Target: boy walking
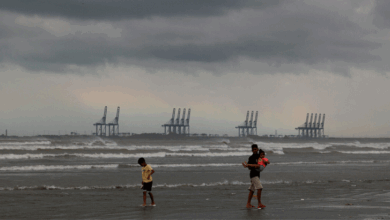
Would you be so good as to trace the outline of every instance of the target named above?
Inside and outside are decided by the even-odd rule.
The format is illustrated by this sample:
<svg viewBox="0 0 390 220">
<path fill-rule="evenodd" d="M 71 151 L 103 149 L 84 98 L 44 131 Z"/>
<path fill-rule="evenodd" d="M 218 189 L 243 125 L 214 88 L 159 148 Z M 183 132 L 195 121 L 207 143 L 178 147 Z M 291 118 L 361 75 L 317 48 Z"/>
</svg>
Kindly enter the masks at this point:
<svg viewBox="0 0 390 220">
<path fill-rule="evenodd" d="M 146 193 L 148 192 L 149 195 L 151 199 L 151 206 L 155 206 L 155 204 L 153 196 L 151 192 L 153 183 L 151 175 L 155 172 L 151 167 L 150 165 L 146 164 L 146 162 L 144 158 L 140 158 L 139 157 L 138 162 L 142 168 L 142 179 L 143 201 L 143 205 L 141 206 L 146 206 Z"/>
<path fill-rule="evenodd" d="M 258 209 L 266 207 L 261 203 L 261 199 L 262 185 L 260 181 L 260 166 L 258 163 L 259 156 L 258 151 L 258 147 L 255 143 L 251 146 L 253 155 L 249 157 L 248 162 L 249 163 L 242 163 L 242 165 L 250 170 L 250 174 L 251 184 L 248 190 L 250 191 L 248 197 L 247 205 L 246 206 L 247 208 L 251 208 L 256 207 L 251 205 L 251 201 L 254 193 L 257 189 L 257 195 L 258 205 Z"/>
</svg>

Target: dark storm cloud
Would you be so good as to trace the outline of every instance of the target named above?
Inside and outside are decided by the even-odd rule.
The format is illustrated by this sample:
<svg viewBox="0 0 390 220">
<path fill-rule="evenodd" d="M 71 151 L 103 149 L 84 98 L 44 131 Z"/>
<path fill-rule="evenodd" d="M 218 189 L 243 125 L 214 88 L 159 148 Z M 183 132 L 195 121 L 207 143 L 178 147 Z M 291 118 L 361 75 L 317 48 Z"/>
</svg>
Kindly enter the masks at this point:
<svg viewBox="0 0 390 220">
<path fill-rule="evenodd" d="M 323 69 L 347 75 L 349 67 L 359 66 L 374 61 L 379 61 L 381 57 L 371 54 L 372 50 L 379 48 L 381 44 L 371 41 L 367 36 L 372 33 L 350 20 L 341 13 L 301 1 L 269 2 L 259 1 L 195 1 L 177 1 L 168 11 L 160 10 L 166 7 L 156 2 L 154 7 L 146 7 L 152 1 L 123 1 L 123 8 L 136 7 L 129 4 L 143 5 L 145 9 L 132 15 L 127 15 L 119 9 L 118 14 L 113 13 L 114 9 L 109 7 L 120 7 L 117 0 L 111 6 L 105 1 L 77 1 L 77 4 L 95 4 L 94 9 L 85 13 L 78 12 L 74 7 L 75 1 L 61 1 L 57 4 L 51 3 L 42 8 L 19 1 L 19 6 L 8 3 L 0 6 L 10 11 L 21 12 L 1 16 L 0 25 L 0 59 L 4 62 L 15 63 L 33 71 L 46 71 L 61 72 L 70 71 L 75 67 L 94 67 L 108 63 L 132 65 L 150 68 L 174 69 L 180 71 L 187 71 L 189 66 L 202 70 L 217 72 L 233 66 L 235 69 L 241 61 L 249 60 L 269 65 L 268 72 L 276 72 L 286 65 L 297 65 L 288 69 L 293 72 L 304 69 L 295 66 L 310 66 L 319 69 Z M 121 30 L 120 36 L 111 37 L 97 26 L 95 31 L 76 31 L 57 35 L 44 27 L 18 24 L 13 21 L 21 14 L 59 16 L 77 20 L 60 19 L 72 25 L 85 27 L 95 25 L 97 21 L 86 21 L 90 19 L 108 19 L 106 24 Z M 126 18 L 140 17 L 161 16 L 147 19 L 136 19 L 122 20 Z M 241 71 L 252 71 L 250 67 L 242 67 Z M 270 6 L 270 2 L 274 5 L 265 9 L 260 7 Z M 179 15 L 184 17 L 178 18 L 171 18 Z"/>
<path fill-rule="evenodd" d="M 376 0 L 376 5 L 374 9 L 374 18 L 373 23 L 380 28 L 390 28 L 390 1 L 386 0 Z"/>
<path fill-rule="evenodd" d="M 121 0 L 67 0 L 63 1 L 43 0 L 13 0 L 0 3 L 0 9 L 13 12 L 30 15 L 34 15 L 51 16 L 85 20 L 85 19 L 100 20 L 113 20 L 135 18 L 142 18 L 154 16 L 168 17 L 179 16 L 206 16 L 221 15 L 226 13 L 231 10 L 237 10 L 245 8 L 263 8 L 274 5 L 278 5 L 281 0 L 208 0 L 204 1 L 194 0 Z"/>
</svg>

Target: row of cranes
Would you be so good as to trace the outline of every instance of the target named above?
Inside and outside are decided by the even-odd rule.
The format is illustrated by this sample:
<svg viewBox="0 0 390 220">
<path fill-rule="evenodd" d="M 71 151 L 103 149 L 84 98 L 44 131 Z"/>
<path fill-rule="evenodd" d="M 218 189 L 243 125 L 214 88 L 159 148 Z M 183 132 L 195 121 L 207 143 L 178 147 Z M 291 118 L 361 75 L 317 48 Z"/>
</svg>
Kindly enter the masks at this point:
<svg viewBox="0 0 390 220">
<path fill-rule="evenodd" d="M 183 115 L 181 119 L 180 118 L 181 110 L 179 107 L 177 117 L 175 120 L 175 108 L 173 108 L 172 118 L 166 123 L 161 126 L 164 127 L 164 134 L 177 134 L 188 135 L 189 137 L 190 131 L 190 127 L 189 123 L 190 121 L 190 117 L 191 109 L 188 109 L 188 114 L 187 119 L 185 119 L 186 113 L 186 108 L 183 109 Z"/>
<path fill-rule="evenodd" d="M 240 125 L 234 128 L 238 128 L 238 136 L 240 137 L 250 135 L 257 135 L 257 127 L 258 111 L 256 111 L 255 119 L 253 121 L 254 111 L 251 112 L 251 117 L 249 121 L 248 122 L 249 116 L 249 112 L 251 111 L 247 111 L 246 120 Z"/>
<path fill-rule="evenodd" d="M 107 125 L 108 127 L 108 136 L 118 136 L 119 134 L 119 119 L 120 107 L 117 107 L 117 111 L 116 116 L 112 121 L 107 124 L 106 122 L 107 110 L 107 106 L 105 106 L 104 111 L 104 113 L 102 119 L 97 122 L 94 124 L 92 124 L 96 127 L 96 131 L 95 135 L 98 136 L 107 136 Z"/>
<path fill-rule="evenodd" d="M 180 120 L 181 109 L 179 107 L 177 117 L 175 120 L 175 107 L 173 110 L 172 118 L 168 122 L 163 125 L 164 129 L 164 134 L 176 134 L 189 135 L 190 131 L 190 124 L 189 126 L 191 109 L 188 109 L 188 115 L 185 120 L 186 112 L 186 108 L 183 109 L 183 115 Z M 103 117 L 99 121 L 94 124 L 96 131 L 93 135 L 100 136 L 107 136 L 107 126 L 108 128 L 108 136 L 119 136 L 119 117 L 120 107 L 117 108 L 117 113 L 115 118 L 110 123 L 106 123 L 107 110 L 107 106 L 105 106 L 104 111 Z"/>
<path fill-rule="evenodd" d="M 181 110 L 182 109 L 178 108 L 178 113 L 175 119 L 175 109 L 174 107 L 171 119 L 166 123 L 161 126 L 164 127 L 164 134 L 176 134 L 189 136 L 190 132 L 190 119 L 191 109 L 188 109 L 187 118 L 186 117 L 186 108 L 183 109 L 183 114 L 181 119 Z M 310 123 L 309 120 L 309 113 L 307 113 L 306 122 L 302 125 L 296 128 L 299 137 L 308 137 L 313 138 L 324 137 L 324 130 L 325 114 L 320 113 L 317 122 L 317 113 L 316 113 L 313 122 L 313 113 L 311 113 Z M 106 123 L 107 110 L 107 106 L 105 106 L 103 116 L 100 121 L 93 124 L 96 128 L 95 136 L 107 136 L 107 125 L 108 127 L 108 136 L 119 136 L 119 117 L 120 107 L 117 108 L 116 116 L 110 123 Z M 238 128 L 238 137 L 244 137 L 250 135 L 257 135 L 257 131 L 258 111 L 256 111 L 254 118 L 254 111 L 251 111 L 251 115 L 249 120 L 249 115 L 250 111 L 247 111 L 246 120 L 240 125 L 234 128 Z"/>
<path fill-rule="evenodd" d="M 325 114 L 323 114 L 322 119 L 322 123 L 321 120 L 321 113 L 319 114 L 318 121 L 317 120 L 317 113 L 315 114 L 314 123 L 313 120 L 313 113 L 311 113 L 310 122 L 308 121 L 309 119 L 309 113 L 307 113 L 307 115 L 306 122 L 302 125 L 294 129 L 298 130 L 298 136 L 303 137 L 308 137 L 313 138 L 324 137 L 324 130 Z"/>
</svg>

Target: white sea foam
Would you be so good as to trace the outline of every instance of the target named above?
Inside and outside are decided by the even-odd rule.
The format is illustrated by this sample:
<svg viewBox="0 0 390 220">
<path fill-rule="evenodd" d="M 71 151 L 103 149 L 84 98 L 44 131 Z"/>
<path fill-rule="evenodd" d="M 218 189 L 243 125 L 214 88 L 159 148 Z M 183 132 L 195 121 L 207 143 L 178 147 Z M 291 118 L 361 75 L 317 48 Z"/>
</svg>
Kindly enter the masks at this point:
<svg viewBox="0 0 390 220">
<path fill-rule="evenodd" d="M 95 164 L 91 165 L 42 165 L 22 166 L 18 166 L 0 167 L 0 171 L 40 171 L 63 170 L 74 170 L 97 169 L 105 169 L 128 168 L 139 168 L 138 164 Z M 378 160 L 380 161 L 372 160 L 361 160 L 357 161 L 329 161 L 309 162 L 305 162 L 301 161 L 297 162 L 277 162 L 271 164 L 273 165 L 322 165 L 345 164 L 359 164 L 382 163 L 390 163 L 390 160 Z M 209 163 L 205 164 L 149 164 L 155 168 L 175 168 L 198 167 L 226 167 L 241 166 L 241 163 Z"/>
<path fill-rule="evenodd" d="M 26 186 L 4 187 L 0 187 L 0 191 L 4 191 L 9 190 L 9 191 L 16 190 L 111 190 L 118 189 L 135 188 L 139 188 L 141 184 L 129 184 L 125 185 L 101 186 L 76 186 L 72 187 L 64 186 L 44 185 L 38 186 Z M 168 188 L 191 187 L 204 187 L 223 186 L 232 185 L 230 186 L 241 185 L 249 185 L 249 182 L 235 181 L 229 181 L 225 180 L 220 182 L 202 183 L 196 184 L 192 183 L 188 183 L 168 184 L 167 183 L 159 184 L 154 185 L 153 187 L 160 188 Z M 290 184 L 293 182 L 289 181 L 277 180 L 279 181 L 262 181 L 263 184 Z M 315 183 L 315 181 L 305 181 L 305 183 Z"/>
<path fill-rule="evenodd" d="M 308 162 L 303 161 L 293 162 L 276 162 L 271 164 L 274 165 L 313 165 L 317 164 L 322 165 L 343 164 L 358 164 L 377 163 L 390 163 L 390 160 L 361 160 L 353 161 L 350 160 L 346 161 L 326 161 Z"/>
<path fill-rule="evenodd" d="M 284 148 L 300 149 L 301 148 L 311 148 L 319 150 L 322 150 L 332 145 L 330 144 L 320 144 L 316 142 L 308 143 L 272 143 L 260 142 L 255 143 L 260 147 L 258 148 L 270 150 L 275 149 L 281 150 Z"/>
<path fill-rule="evenodd" d="M 44 165 L 24 166 L 18 166 L 4 167 L 0 167 L 0 171 L 41 171 L 60 170 L 75 170 L 92 169 L 96 168 L 101 169 L 110 169 L 117 168 L 119 164 L 109 164 L 105 165 Z"/>
<path fill-rule="evenodd" d="M 211 163 L 209 164 L 156 164 L 152 166 L 155 167 L 218 167 L 235 166 L 242 166 L 242 164 L 238 163 Z"/>
<path fill-rule="evenodd" d="M 312 148 L 318 150 L 323 150 L 332 145 L 330 144 L 320 144 L 315 142 L 311 143 L 272 143 L 260 142 L 255 143 L 259 146 L 259 148 L 267 152 L 267 151 L 271 151 L 276 154 L 284 154 L 283 148 L 284 149 L 295 149 L 308 148 Z"/>
<path fill-rule="evenodd" d="M 337 152 L 345 154 L 390 154 L 390 151 L 337 151 Z"/>
<path fill-rule="evenodd" d="M 390 148 L 390 143 L 361 143 L 358 141 L 350 143 L 329 143 L 333 146 L 347 146 L 359 148 L 365 148 L 382 149 L 386 149 Z"/>
<path fill-rule="evenodd" d="M 322 153 L 329 153 L 332 151 L 328 151 L 324 152 L 323 149 L 324 150 L 329 147 L 335 147 L 346 146 L 360 148 L 386 149 L 390 149 L 390 143 L 361 143 L 358 141 L 354 141 L 356 142 L 340 143 L 335 142 L 329 143 L 319 143 L 315 142 L 309 143 L 275 143 L 259 142 L 255 143 L 263 150 L 267 152 L 267 151 L 271 151 L 276 154 L 284 154 L 284 149 L 294 149 L 311 148 L 322 151 Z M 369 154 L 374 154 L 372 150 L 367 152 L 372 152 Z"/>
<path fill-rule="evenodd" d="M 115 144 L 111 145 L 104 146 L 92 145 L 68 145 L 70 146 L 62 145 L 53 146 L 41 145 L 12 145 L 14 146 L 2 145 L 0 143 L 0 150 L 24 150 L 28 151 L 47 150 L 82 150 L 86 149 L 89 150 L 93 149 L 100 150 L 126 150 L 130 151 L 141 150 L 165 150 L 174 152 L 181 151 L 209 151 L 209 149 L 227 149 L 227 145 L 213 145 L 205 147 L 198 145 L 193 145 L 187 146 L 189 145 L 177 146 L 163 146 L 159 145 L 153 146 L 146 145 L 134 146 L 119 146 Z"/>
<path fill-rule="evenodd" d="M 26 142 L 0 142 L 0 146 L 18 146 L 35 145 L 49 145 L 52 143 L 49 141 L 30 141 Z"/>
<path fill-rule="evenodd" d="M 181 156 L 188 157 L 186 156 L 201 157 L 221 157 L 238 156 L 246 156 L 251 155 L 247 152 L 223 152 L 221 153 L 209 152 L 207 153 L 166 153 L 167 156 L 172 156 L 172 157 L 177 156 Z"/>
<path fill-rule="evenodd" d="M 202 153 L 174 153 L 159 152 L 155 153 L 141 153 L 127 154 L 121 153 L 117 154 L 111 153 L 96 153 L 92 154 L 72 153 L 66 154 L 68 153 L 60 154 L 0 154 L 0 159 L 37 159 L 55 157 L 71 157 L 94 158 L 133 158 L 146 157 L 150 158 L 157 157 L 218 157 L 241 156 L 246 156 L 249 154 L 246 152 L 228 152 L 216 153 L 212 152 Z"/>
<path fill-rule="evenodd" d="M 74 170 L 97 169 L 104 169 L 127 168 L 137 168 L 141 167 L 137 164 L 99 164 L 97 165 L 42 165 L 22 166 L 18 166 L 0 167 L 0 171 L 41 171 L 62 170 Z M 211 163 L 209 164 L 151 164 L 152 167 L 157 168 L 170 168 L 191 167 L 221 167 L 242 166 L 238 163 Z"/>
</svg>

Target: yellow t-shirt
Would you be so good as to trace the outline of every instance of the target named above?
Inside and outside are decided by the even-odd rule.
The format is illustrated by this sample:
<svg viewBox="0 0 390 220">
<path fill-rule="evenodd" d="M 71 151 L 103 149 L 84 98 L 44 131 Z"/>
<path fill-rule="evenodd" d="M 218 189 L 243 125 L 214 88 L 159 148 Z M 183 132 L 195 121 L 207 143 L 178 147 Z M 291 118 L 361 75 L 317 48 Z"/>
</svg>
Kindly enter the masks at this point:
<svg viewBox="0 0 390 220">
<path fill-rule="evenodd" d="M 146 165 L 145 167 L 142 167 L 142 179 L 144 183 L 147 183 L 152 181 L 152 177 L 151 175 L 149 179 L 146 178 L 150 175 L 150 174 L 153 169 L 152 169 L 150 165 Z"/>
</svg>

